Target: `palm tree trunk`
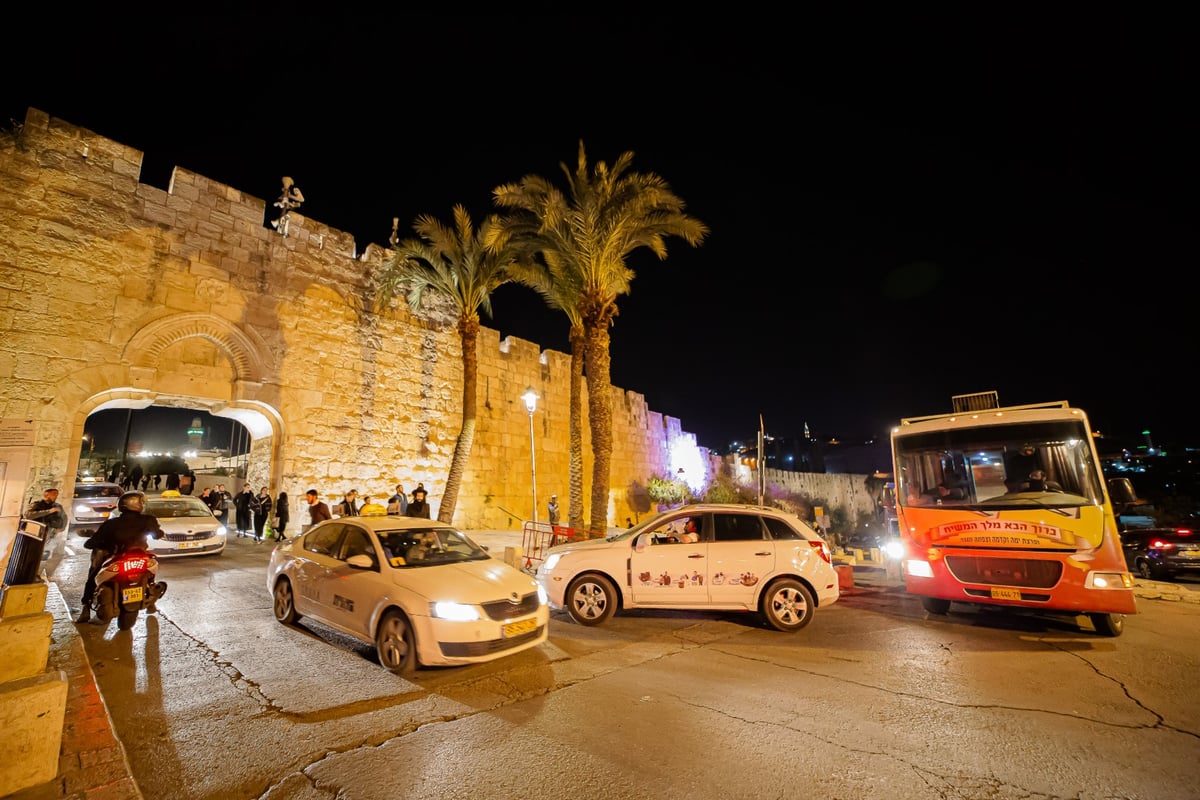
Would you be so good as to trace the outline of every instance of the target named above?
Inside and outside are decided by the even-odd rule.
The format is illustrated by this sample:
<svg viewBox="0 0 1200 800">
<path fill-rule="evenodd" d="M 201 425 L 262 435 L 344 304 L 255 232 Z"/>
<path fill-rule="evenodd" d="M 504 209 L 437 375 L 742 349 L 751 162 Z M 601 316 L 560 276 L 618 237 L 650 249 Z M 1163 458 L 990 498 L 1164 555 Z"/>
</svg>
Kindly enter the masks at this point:
<svg viewBox="0 0 1200 800">
<path fill-rule="evenodd" d="M 451 524 L 456 509 L 457 498 L 473 444 L 473 440 L 477 424 L 477 373 L 478 363 L 477 344 L 479 321 L 477 317 L 461 317 L 458 326 L 461 341 L 463 367 L 462 426 L 457 440 L 438 515 L 439 521 Z"/>
<path fill-rule="evenodd" d="M 569 402 L 569 496 L 568 523 L 571 528 L 579 530 L 584 528 L 584 489 L 583 466 L 582 405 L 583 370 L 586 342 L 582 326 L 573 326 L 570 331 L 571 353 L 570 397 Z"/>
<path fill-rule="evenodd" d="M 610 343 L 609 328 L 611 320 L 611 312 L 602 312 L 595 321 L 585 322 L 587 333 L 587 375 L 589 414 L 592 436 L 593 468 L 589 530 L 593 532 L 606 533 L 608 528 L 608 506 L 612 445 L 612 425 L 610 371 Z"/>
</svg>

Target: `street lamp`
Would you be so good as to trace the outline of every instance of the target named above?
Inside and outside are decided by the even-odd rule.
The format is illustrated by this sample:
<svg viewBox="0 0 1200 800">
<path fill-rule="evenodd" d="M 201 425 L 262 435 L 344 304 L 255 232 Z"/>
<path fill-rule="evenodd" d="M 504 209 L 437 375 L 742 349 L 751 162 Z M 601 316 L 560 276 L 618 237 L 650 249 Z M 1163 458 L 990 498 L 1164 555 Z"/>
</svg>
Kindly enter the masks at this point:
<svg viewBox="0 0 1200 800">
<path fill-rule="evenodd" d="M 532 494 L 533 506 L 532 521 L 536 524 L 538 520 L 538 507 L 536 483 L 536 469 L 535 450 L 533 417 L 539 397 L 530 385 L 521 397 L 525 404 L 529 415 L 530 454 Z"/>
<path fill-rule="evenodd" d="M 688 492 L 685 475 L 685 469 L 681 466 L 677 471 L 678 479 L 680 483 L 681 505 L 686 505 L 687 502 Z"/>
</svg>

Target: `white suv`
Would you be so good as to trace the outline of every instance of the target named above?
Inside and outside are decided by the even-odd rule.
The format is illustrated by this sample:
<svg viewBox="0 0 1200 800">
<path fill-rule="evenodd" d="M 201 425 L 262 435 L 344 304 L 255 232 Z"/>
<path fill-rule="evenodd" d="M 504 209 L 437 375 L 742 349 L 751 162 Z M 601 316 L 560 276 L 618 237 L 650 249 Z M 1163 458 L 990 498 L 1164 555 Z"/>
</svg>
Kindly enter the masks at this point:
<svg viewBox="0 0 1200 800">
<path fill-rule="evenodd" d="M 769 626 L 782 631 L 796 631 L 808 625 L 816 608 L 836 602 L 839 597 L 838 578 L 827 542 L 796 516 L 773 508 L 732 504 L 695 504 L 664 512 L 632 528 L 601 539 L 577 542 L 550 548 L 535 577 L 548 594 L 552 609 L 565 609 L 577 623 L 597 626 L 619 609 L 641 608 L 758 611 Z"/>
</svg>

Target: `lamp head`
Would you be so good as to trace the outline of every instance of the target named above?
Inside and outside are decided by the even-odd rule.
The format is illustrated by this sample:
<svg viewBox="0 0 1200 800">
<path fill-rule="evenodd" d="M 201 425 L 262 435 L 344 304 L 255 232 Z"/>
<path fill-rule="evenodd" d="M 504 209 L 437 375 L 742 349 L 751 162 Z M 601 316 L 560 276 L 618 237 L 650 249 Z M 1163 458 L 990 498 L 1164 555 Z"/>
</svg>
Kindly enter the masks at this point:
<svg viewBox="0 0 1200 800">
<path fill-rule="evenodd" d="M 532 414 L 536 409 L 536 405 L 539 397 L 530 385 L 521 397 L 525 404 L 527 411 Z"/>
</svg>

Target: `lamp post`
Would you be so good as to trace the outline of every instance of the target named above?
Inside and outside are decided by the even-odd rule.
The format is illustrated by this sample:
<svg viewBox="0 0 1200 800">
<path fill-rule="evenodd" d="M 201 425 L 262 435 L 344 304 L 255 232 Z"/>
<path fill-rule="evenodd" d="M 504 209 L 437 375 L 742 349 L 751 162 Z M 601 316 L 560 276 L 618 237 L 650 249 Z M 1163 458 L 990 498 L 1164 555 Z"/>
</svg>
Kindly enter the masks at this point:
<svg viewBox="0 0 1200 800">
<path fill-rule="evenodd" d="M 685 469 L 681 466 L 677 471 L 678 479 L 680 483 L 681 505 L 686 505 L 688 496 L 688 490 L 685 475 Z"/>
<path fill-rule="evenodd" d="M 536 468 L 535 449 L 533 417 L 539 397 L 530 385 L 521 397 L 527 409 L 529 416 L 530 452 L 532 495 L 533 507 L 532 520 L 536 525 L 538 521 L 538 507 L 536 483 Z"/>
</svg>

